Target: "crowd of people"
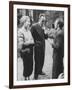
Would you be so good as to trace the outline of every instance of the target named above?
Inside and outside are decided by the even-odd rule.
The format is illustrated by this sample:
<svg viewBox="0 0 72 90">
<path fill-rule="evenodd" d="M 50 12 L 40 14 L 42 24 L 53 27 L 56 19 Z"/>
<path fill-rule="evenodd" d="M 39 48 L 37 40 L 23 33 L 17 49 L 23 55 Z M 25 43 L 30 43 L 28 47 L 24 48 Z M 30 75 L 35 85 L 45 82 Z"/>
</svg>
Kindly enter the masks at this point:
<svg viewBox="0 0 72 90">
<path fill-rule="evenodd" d="M 63 78 L 64 70 L 63 60 L 64 56 L 64 23 L 62 18 L 55 19 L 57 20 L 53 23 L 51 28 L 48 28 L 46 24 L 47 23 L 49 22 L 47 21 L 46 20 L 45 14 L 41 14 L 40 13 L 38 22 L 31 25 L 31 24 L 30 20 L 31 21 L 29 16 L 22 16 L 20 20 L 20 24 L 21 24 L 19 28 L 18 29 L 18 51 L 20 54 L 21 59 L 22 57 L 23 63 L 23 75 L 25 80 L 29 80 L 33 70 L 33 63 L 34 65 L 33 61 L 33 59 L 35 63 L 34 68 L 34 75 L 33 79 L 37 80 L 39 75 L 44 75 L 46 74 L 42 71 L 44 63 L 45 53 L 45 39 L 51 38 L 53 42 L 52 41 L 51 45 L 53 49 L 53 57 L 52 55 L 53 60 L 52 75 L 52 79 L 57 79 L 59 77 L 60 79 L 61 75 Z"/>
</svg>

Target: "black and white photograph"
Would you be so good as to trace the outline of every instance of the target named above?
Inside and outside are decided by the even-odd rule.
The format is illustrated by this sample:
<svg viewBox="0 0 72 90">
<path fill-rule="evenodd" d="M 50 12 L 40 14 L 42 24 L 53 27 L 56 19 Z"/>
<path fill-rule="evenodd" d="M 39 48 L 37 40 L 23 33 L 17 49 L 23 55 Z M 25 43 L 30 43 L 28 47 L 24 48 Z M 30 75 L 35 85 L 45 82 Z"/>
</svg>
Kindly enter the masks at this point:
<svg viewBox="0 0 72 90">
<path fill-rule="evenodd" d="M 17 35 L 18 36 L 17 39 L 18 39 L 17 46 L 18 44 L 17 51 L 18 56 L 17 61 L 18 66 L 17 79 L 20 80 L 28 80 L 47 79 L 56 79 L 60 78 L 63 79 L 64 77 L 64 67 L 63 63 L 64 55 L 64 11 L 57 11 L 45 10 L 41 10 L 21 9 L 17 9 L 17 22 L 18 20 L 17 26 L 18 30 L 16 31 L 18 32 Z"/>
<path fill-rule="evenodd" d="M 56 84 L 65 83 L 65 84 L 69 82 L 69 72 L 69 68 L 68 63 L 69 65 L 68 54 L 68 28 L 69 30 L 68 21 L 69 23 L 68 16 L 68 7 L 70 6 L 58 6 L 60 7 L 53 6 L 41 5 L 41 7 L 38 3 L 38 5 L 32 4 L 31 6 L 31 3 L 27 5 L 27 3 L 20 5 L 18 4 L 20 3 L 17 3 L 13 5 L 13 85 L 36 85 L 52 84 Z"/>
</svg>

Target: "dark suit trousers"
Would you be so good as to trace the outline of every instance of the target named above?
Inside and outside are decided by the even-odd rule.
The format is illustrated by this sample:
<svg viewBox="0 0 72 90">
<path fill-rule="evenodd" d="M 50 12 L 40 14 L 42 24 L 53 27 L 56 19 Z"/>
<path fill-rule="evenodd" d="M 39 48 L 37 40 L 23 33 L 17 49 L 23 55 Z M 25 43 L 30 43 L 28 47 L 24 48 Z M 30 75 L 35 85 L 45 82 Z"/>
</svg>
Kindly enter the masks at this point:
<svg viewBox="0 0 72 90">
<path fill-rule="evenodd" d="M 44 60 L 45 50 L 43 46 L 36 46 L 35 49 L 35 75 L 37 75 L 42 72 L 42 69 L 44 64 Z"/>
<path fill-rule="evenodd" d="M 64 70 L 63 63 L 63 55 L 60 54 L 62 53 L 57 52 L 54 48 L 53 55 L 53 64 L 52 77 L 54 79 L 58 78 L 59 74 L 62 73 L 63 73 L 63 68 Z"/>
</svg>

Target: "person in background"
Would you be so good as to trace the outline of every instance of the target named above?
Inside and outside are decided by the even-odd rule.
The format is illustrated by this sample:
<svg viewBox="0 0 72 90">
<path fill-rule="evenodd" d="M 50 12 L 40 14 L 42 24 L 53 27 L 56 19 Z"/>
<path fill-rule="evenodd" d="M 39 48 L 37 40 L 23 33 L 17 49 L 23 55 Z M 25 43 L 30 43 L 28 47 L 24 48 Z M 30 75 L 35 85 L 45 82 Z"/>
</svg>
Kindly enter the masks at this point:
<svg viewBox="0 0 72 90">
<path fill-rule="evenodd" d="M 38 79 L 38 75 L 45 75 L 45 74 L 42 70 L 44 63 L 45 49 L 45 39 L 49 38 L 48 37 L 48 35 L 44 33 L 44 26 L 46 18 L 45 20 L 45 14 L 40 14 L 39 17 L 38 23 L 33 24 L 31 28 L 31 32 L 34 39 L 35 45 L 34 49 L 35 57 L 34 56 L 35 60 L 35 71 L 34 78 L 37 79 Z"/>
<path fill-rule="evenodd" d="M 52 76 L 53 79 L 59 78 L 58 77 L 62 72 L 63 74 L 64 69 L 63 64 L 64 50 L 64 27 L 63 29 L 64 25 L 63 21 L 59 20 L 58 21 L 55 26 L 55 27 L 57 30 L 55 34 L 54 41 L 52 45 L 53 49 L 54 49 L 53 52 L 53 63 Z"/>
<path fill-rule="evenodd" d="M 29 80 L 30 78 L 31 73 L 32 75 L 33 67 L 33 49 L 34 41 L 30 31 L 30 20 L 29 16 L 22 16 L 20 20 L 20 24 L 22 24 L 20 26 L 22 27 L 18 28 L 18 51 L 20 51 L 21 58 L 23 59 L 23 75 L 25 79 L 25 80 Z"/>
</svg>

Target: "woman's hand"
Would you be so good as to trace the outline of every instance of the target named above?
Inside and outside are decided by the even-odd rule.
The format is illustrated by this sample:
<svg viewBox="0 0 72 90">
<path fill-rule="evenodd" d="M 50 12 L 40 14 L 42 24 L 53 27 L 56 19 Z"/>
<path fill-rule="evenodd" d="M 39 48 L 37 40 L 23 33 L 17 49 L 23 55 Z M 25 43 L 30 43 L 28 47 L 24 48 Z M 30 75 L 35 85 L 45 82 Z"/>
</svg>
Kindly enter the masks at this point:
<svg viewBox="0 0 72 90">
<path fill-rule="evenodd" d="M 25 52 L 30 53 L 30 49 L 28 48 L 25 49 L 21 51 L 24 53 Z"/>
<path fill-rule="evenodd" d="M 27 53 L 30 53 L 30 49 L 28 48 L 26 49 Z"/>
</svg>

